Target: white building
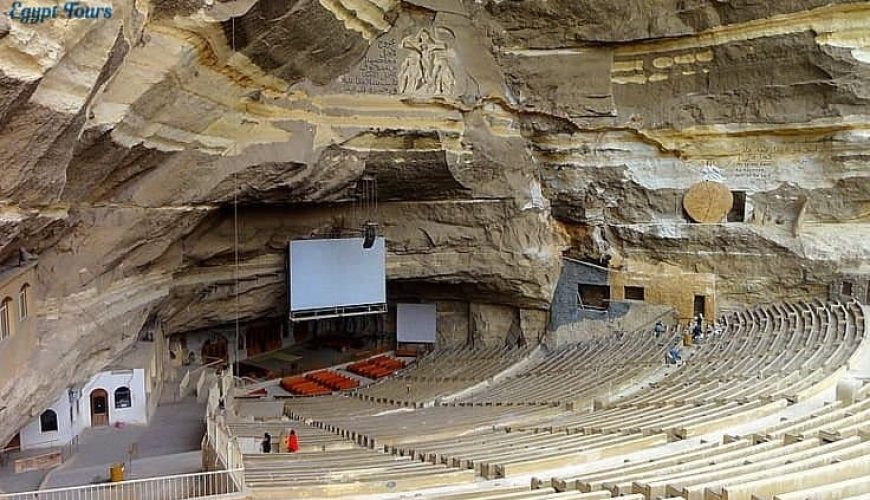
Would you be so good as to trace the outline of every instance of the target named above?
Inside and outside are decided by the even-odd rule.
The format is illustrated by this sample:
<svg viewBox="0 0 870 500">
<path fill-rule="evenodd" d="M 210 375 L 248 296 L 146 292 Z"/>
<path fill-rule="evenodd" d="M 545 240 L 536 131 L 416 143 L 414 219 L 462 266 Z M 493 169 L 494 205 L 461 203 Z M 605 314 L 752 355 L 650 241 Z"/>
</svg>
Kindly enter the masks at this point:
<svg viewBox="0 0 870 500">
<path fill-rule="evenodd" d="M 162 341 L 138 343 L 114 364 L 91 378 L 84 386 L 69 388 L 59 395 L 55 402 L 39 416 L 20 430 L 20 445 L 23 450 L 63 446 L 68 443 L 84 429 L 89 427 L 118 425 L 123 424 L 146 425 L 156 409 L 162 382 L 162 363 L 158 357 L 162 350 Z"/>
</svg>

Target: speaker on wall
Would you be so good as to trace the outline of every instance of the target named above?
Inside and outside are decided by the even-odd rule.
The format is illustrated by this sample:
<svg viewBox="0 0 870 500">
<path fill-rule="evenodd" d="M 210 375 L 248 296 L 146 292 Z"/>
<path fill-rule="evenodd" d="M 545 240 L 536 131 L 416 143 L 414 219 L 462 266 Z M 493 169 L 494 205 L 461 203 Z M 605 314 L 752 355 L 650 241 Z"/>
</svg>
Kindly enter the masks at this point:
<svg viewBox="0 0 870 500">
<path fill-rule="evenodd" d="M 366 249 L 371 248 L 374 244 L 375 240 L 377 236 L 377 224 L 368 222 L 364 225 L 363 230 L 363 239 L 364 237 L 363 248 Z"/>
</svg>

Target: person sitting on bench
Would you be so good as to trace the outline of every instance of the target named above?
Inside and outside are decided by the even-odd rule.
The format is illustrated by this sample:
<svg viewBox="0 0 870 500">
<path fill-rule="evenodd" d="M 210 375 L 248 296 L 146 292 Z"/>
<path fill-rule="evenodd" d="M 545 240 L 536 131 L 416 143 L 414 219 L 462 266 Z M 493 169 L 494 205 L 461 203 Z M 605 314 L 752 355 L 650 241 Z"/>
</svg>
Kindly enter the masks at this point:
<svg viewBox="0 0 870 500">
<path fill-rule="evenodd" d="M 681 356 L 679 348 L 675 344 L 667 351 L 666 358 L 667 364 L 677 364 L 681 360 Z"/>
</svg>

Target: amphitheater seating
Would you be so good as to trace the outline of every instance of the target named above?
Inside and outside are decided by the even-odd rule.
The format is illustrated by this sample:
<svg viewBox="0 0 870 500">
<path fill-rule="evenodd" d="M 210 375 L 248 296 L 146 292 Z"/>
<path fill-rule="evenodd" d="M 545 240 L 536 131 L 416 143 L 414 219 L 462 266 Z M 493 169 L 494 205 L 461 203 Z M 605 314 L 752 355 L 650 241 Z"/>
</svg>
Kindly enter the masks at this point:
<svg viewBox="0 0 870 500">
<path fill-rule="evenodd" d="M 348 365 L 346 369 L 351 372 L 372 379 L 378 379 L 386 377 L 403 368 L 405 362 L 388 356 L 382 355 Z"/>
<path fill-rule="evenodd" d="M 397 411 L 391 406 L 351 398 L 335 397 L 291 401 L 287 403 L 288 414 L 295 419 L 308 418 L 313 424 L 338 433 L 362 445 L 380 448 L 393 454 L 440 465 L 471 469 L 487 478 L 496 478 L 586 462 L 665 443 L 668 437 L 664 434 L 620 433 L 514 432 L 510 428 L 527 426 L 567 411 L 556 406 L 466 407 L 441 406 L 416 409 L 410 419 L 407 412 Z"/>
<path fill-rule="evenodd" d="M 612 498 L 608 492 L 583 493 L 578 491 L 558 492 L 553 488 L 547 488 L 531 489 L 527 486 L 497 486 L 486 488 L 476 488 L 468 492 L 449 494 L 438 494 L 437 498 L 441 500 L 524 500 L 537 499 L 554 500 L 558 499 L 585 500 L 600 500 Z M 631 500 L 643 500 L 642 495 L 633 495 L 620 498 Z"/>
<path fill-rule="evenodd" d="M 617 392 L 641 380 L 657 369 L 661 368 L 668 340 L 673 333 L 656 338 L 647 331 L 598 338 L 564 347 L 548 354 L 527 369 L 487 388 L 481 392 L 465 396 L 457 401 L 459 405 L 474 404 L 478 405 L 497 404 L 537 404 L 570 403 L 578 407 L 590 404 L 593 397 L 601 393 L 603 388 L 610 392 Z"/>
<path fill-rule="evenodd" d="M 378 402 L 384 402 L 403 405 L 416 405 L 430 402 L 436 398 L 457 392 L 480 382 L 501 372 L 525 357 L 529 353 L 529 349 L 506 348 L 497 346 L 474 348 L 458 347 L 437 350 L 418 360 L 412 370 L 402 376 L 388 379 L 361 389 L 356 393 L 358 397 Z"/>
<path fill-rule="evenodd" d="M 277 451 L 285 451 L 285 443 L 280 441 L 281 436 L 288 434 L 291 429 L 295 431 L 298 437 L 301 452 L 353 449 L 357 447 L 353 443 L 333 433 L 314 427 L 290 421 L 279 421 L 257 422 L 246 420 L 235 420 L 227 423 L 227 427 L 233 435 L 240 439 L 250 439 L 248 450 L 258 449 L 265 433 L 268 432 L 273 437 L 273 445 Z"/>
<path fill-rule="evenodd" d="M 363 445 L 372 447 L 376 446 L 389 451 L 395 446 L 419 441 L 455 437 L 458 433 L 483 432 L 499 427 L 523 426 L 566 411 L 557 407 L 531 407 L 514 408 L 506 407 L 462 408 L 443 406 L 411 409 L 398 409 L 392 405 L 368 401 L 357 398 L 336 395 L 327 397 L 290 400 L 286 403 L 287 413 L 291 418 L 309 421 L 322 428 L 339 433 L 356 441 Z"/>
<path fill-rule="evenodd" d="M 244 456 L 246 483 L 256 498 L 312 497 L 384 493 L 457 484 L 470 483 L 474 478 L 473 472 L 420 462 L 359 446 L 330 432 L 298 422 L 274 421 L 270 422 L 232 422 L 228 426 L 237 437 L 242 438 L 249 436 L 259 438 L 267 431 L 275 437 L 289 428 L 294 429 L 299 437 L 300 451 L 288 454 L 283 448 L 269 454 L 248 451 Z"/>
<path fill-rule="evenodd" d="M 353 389 L 359 386 L 359 382 L 355 379 L 342 375 L 331 370 L 323 370 L 315 372 L 309 373 L 304 376 L 308 379 L 334 390 L 346 390 Z"/>
<path fill-rule="evenodd" d="M 754 435 L 756 441 L 763 441 L 783 438 L 787 442 L 791 442 L 814 438 L 819 438 L 829 442 L 857 435 L 861 430 L 866 429 L 870 430 L 870 398 L 866 398 L 849 405 L 844 406 L 837 402 L 829 405 L 803 418 L 788 420 Z"/>
<path fill-rule="evenodd" d="M 785 304 L 769 307 L 757 307 L 723 319 L 726 327 L 723 333 L 701 345 L 683 365 L 668 376 L 627 397 L 602 401 L 600 410 L 590 414 L 563 415 L 540 424 L 541 428 L 604 432 L 636 431 L 647 434 L 663 432 L 680 439 L 703 434 L 769 415 L 785 408 L 788 404 L 803 400 L 836 383 L 863 338 L 863 318 L 861 307 L 855 303 L 826 306 L 819 304 Z"/>
<path fill-rule="evenodd" d="M 559 491 L 576 490 L 587 492 L 605 490 L 614 495 L 638 492 L 648 498 L 667 496 L 681 496 L 687 499 L 699 499 L 715 497 L 740 498 L 738 491 L 748 491 L 759 496 L 761 484 L 779 484 L 770 480 L 796 474 L 807 477 L 828 466 L 843 463 L 854 465 L 854 470 L 841 465 L 838 470 L 843 469 L 836 479 L 848 480 L 867 473 L 862 464 L 870 451 L 870 443 L 855 436 L 830 445 L 816 438 L 788 444 L 783 439 L 756 444 L 750 438 L 715 446 L 701 446 L 689 451 L 675 453 L 635 464 L 628 463 L 571 478 L 555 478 L 548 484 Z M 770 495 L 788 491 L 789 485 L 771 486 Z M 535 479 L 532 486 L 548 485 Z"/>
<path fill-rule="evenodd" d="M 585 434 L 577 433 L 571 434 L 563 431 L 545 432 L 507 432 L 503 430 L 494 430 L 489 432 L 473 434 L 456 438 L 424 441 L 411 444 L 390 447 L 393 453 L 412 456 L 417 459 L 456 467 L 473 469 L 485 478 L 491 479 L 584 463 L 637 450 L 667 442 L 666 436 L 662 434 L 647 436 L 637 433 L 621 433 L 611 434 L 593 433 Z"/>
<path fill-rule="evenodd" d="M 774 498 L 784 500 L 815 498 L 847 498 L 870 494 L 870 401 L 865 392 L 867 384 L 857 392 L 858 397 L 853 404 L 831 403 L 805 416 L 783 420 L 751 435 L 721 444 L 707 443 L 634 463 L 627 462 L 576 476 L 533 481 L 533 487 L 551 487 L 558 491 L 607 492 L 614 495 L 627 493 L 642 494 L 647 498 L 678 495 L 688 499 L 726 499 Z M 864 337 L 863 309 L 852 303 L 845 305 L 798 307 L 796 311 L 816 326 L 805 330 L 804 344 L 813 350 L 798 354 L 801 365 L 814 358 L 819 347 L 812 338 L 841 335 L 847 345 L 854 342 L 850 337 Z M 771 315 L 761 311 L 749 311 L 731 319 L 731 325 L 777 325 L 775 309 Z M 824 347 L 832 358 L 843 364 L 853 355 L 854 345 L 844 350 L 836 344 Z M 783 348 L 792 342 L 791 337 L 771 341 L 784 343 Z M 831 366 L 821 369 L 835 373 L 843 367 Z M 792 327 L 801 325 L 800 321 L 792 314 Z M 779 355 L 773 351 L 768 357 L 775 363 Z M 773 385 L 768 388 L 776 395 L 779 386 Z M 788 305 L 779 310 L 787 318 Z M 782 359 L 783 365 L 796 364 Z M 813 311 L 820 312 L 815 320 Z"/>
<path fill-rule="evenodd" d="M 288 493 L 298 497 L 318 497 L 345 494 L 355 495 L 393 492 L 471 482 L 474 478 L 472 472 L 427 464 L 385 454 L 372 450 L 359 448 L 350 450 L 286 454 L 250 455 L 245 457 L 245 480 L 257 498 L 268 497 L 271 489 L 275 498 L 287 498 Z"/>
<path fill-rule="evenodd" d="M 720 495 L 722 488 L 735 492 L 739 485 L 774 476 L 778 476 L 799 471 L 805 474 L 813 468 L 848 460 L 866 455 L 870 449 L 870 443 L 854 438 L 832 446 L 815 439 L 789 444 L 782 440 L 753 444 L 749 438 L 713 447 L 704 447 L 636 464 L 625 464 L 576 477 L 552 480 L 551 485 L 558 490 L 574 489 L 586 492 L 604 489 L 613 494 L 640 493 L 649 498 L 660 496 L 682 496 L 687 499 L 704 498 L 708 490 Z"/>
<path fill-rule="evenodd" d="M 359 381 L 331 370 L 321 370 L 300 376 L 296 376 L 284 377 L 280 382 L 281 387 L 292 394 L 306 396 L 317 396 L 330 394 L 333 391 L 338 391 L 354 389 L 359 386 Z"/>
<path fill-rule="evenodd" d="M 825 483 L 819 486 L 805 488 L 790 492 L 778 494 L 774 496 L 774 500 L 799 500 L 823 498 L 850 500 L 867 500 L 870 496 L 870 481 L 865 477 L 858 477 L 842 481 Z"/>
<path fill-rule="evenodd" d="M 586 342 L 531 356 L 528 350 L 478 349 L 446 349 L 432 352 L 407 371 L 349 394 L 287 400 L 286 415 L 354 448 L 321 448 L 309 461 L 327 468 L 311 471 L 308 464 L 271 462 L 275 457 L 251 457 L 251 464 L 262 472 L 249 480 L 312 487 L 301 492 L 318 495 L 343 491 L 380 493 L 378 481 L 396 477 L 400 488 L 429 487 L 433 484 L 463 484 L 478 475 L 490 480 L 577 466 L 602 459 L 615 458 L 586 472 L 564 477 L 533 480 L 534 491 L 509 486 L 438 496 L 446 498 L 607 498 L 621 494 L 634 498 L 732 499 L 737 498 L 844 498 L 869 494 L 864 479 L 870 471 L 870 383 L 855 392 L 855 403 L 836 402 L 760 429 L 760 424 L 721 442 L 708 440 L 738 426 L 767 417 L 833 387 L 858 354 L 866 332 L 864 309 L 856 303 L 826 304 L 816 301 L 801 301 L 752 308 L 721 317 L 722 331 L 690 349 L 680 366 L 665 367 L 662 358 L 674 337 L 656 339 L 649 331 Z M 361 490 L 324 489 L 324 471 L 342 486 Z M 625 460 L 620 457 L 649 451 L 654 458 Z M 464 391 L 452 401 L 433 404 L 433 399 Z M 503 379 L 484 387 L 483 382 L 510 368 Z M 417 475 L 433 475 L 432 484 L 416 480 Z M 683 447 L 670 446 L 673 440 L 686 440 Z"/>
<path fill-rule="evenodd" d="M 292 376 L 282 378 L 279 385 L 285 390 L 293 394 L 307 396 L 317 396 L 330 394 L 332 392 L 330 388 L 315 381 L 302 376 Z"/>
</svg>

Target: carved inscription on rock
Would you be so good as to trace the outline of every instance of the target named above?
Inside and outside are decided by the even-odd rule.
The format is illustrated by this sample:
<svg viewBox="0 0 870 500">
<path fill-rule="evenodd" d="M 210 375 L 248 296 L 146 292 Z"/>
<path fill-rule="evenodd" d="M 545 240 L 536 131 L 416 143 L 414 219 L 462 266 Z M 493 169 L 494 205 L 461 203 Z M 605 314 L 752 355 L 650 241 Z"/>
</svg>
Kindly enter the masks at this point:
<svg viewBox="0 0 870 500">
<path fill-rule="evenodd" d="M 397 94 L 397 40 L 389 36 L 383 36 L 374 44 L 356 70 L 340 78 L 343 90 L 352 93 Z"/>
<path fill-rule="evenodd" d="M 738 154 L 736 160 L 733 165 L 733 174 L 735 178 L 745 181 L 769 181 L 772 177 L 772 171 L 775 167 L 774 160 L 774 153 L 773 148 L 763 145 L 752 145 L 744 146 Z"/>
<path fill-rule="evenodd" d="M 768 181 L 772 179 L 772 173 L 770 169 L 765 167 L 750 165 L 744 165 L 738 164 L 733 170 L 733 178 L 743 181 Z"/>
</svg>

